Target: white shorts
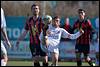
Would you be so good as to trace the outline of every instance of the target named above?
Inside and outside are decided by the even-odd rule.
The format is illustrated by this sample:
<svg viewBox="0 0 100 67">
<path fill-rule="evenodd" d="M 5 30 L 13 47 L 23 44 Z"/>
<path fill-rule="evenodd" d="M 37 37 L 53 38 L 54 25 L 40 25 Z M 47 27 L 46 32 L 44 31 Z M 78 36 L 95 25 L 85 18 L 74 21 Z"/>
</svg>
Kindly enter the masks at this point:
<svg viewBox="0 0 100 67">
<path fill-rule="evenodd" d="M 44 45 L 40 44 L 41 48 L 43 51 L 48 53 L 53 52 L 59 54 L 59 50 L 58 45 L 54 46 L 52 45 L 48 45 L 48 47 L 47 47 Z"/>
<path fill-rule="evenodd" d="M 5 47 L 2 41 L 1 44 L 1 55 L 7 55 L 7 52 Z"/>
<path fill-rule="evenodd" d="M 56 46 L 49 45 L 48 47 L 48 51 L 51 52 L 53 52 L 59 54 L 59 50 L 58 45 Z"/>
</svg>

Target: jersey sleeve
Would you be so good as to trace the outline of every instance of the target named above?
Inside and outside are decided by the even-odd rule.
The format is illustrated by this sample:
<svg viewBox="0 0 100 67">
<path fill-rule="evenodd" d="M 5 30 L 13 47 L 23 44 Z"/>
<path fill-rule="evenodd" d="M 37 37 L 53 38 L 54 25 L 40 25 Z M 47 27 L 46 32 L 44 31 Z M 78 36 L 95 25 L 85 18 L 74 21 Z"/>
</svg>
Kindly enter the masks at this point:
<svg viewBox="0 0 100 67">
<path fill-rule="evenodd" d="M 43 31 L 41 32 L 39 37 L 40 41 L 42 41 L 43 35 Z"/>
<path fill-rule="evenodd" d="M 78 26 L 77 21 L 78 23 L 78 19 L 76 22 L 75 20 L 72 30 L 74 31 Z"/>
<path fill-rule="evenodd" d="M 24 29 L 27 30 L 29 30 L 29 20 L 27 18 Z"/>
<path fill-rule="evenodd" d="M 87 18 L 88 25 L 88 29 L 92 30 L 92 25 L 90 20 L 88 19 Z"/>
<path fill-rule="evenodd" d="M 83 34 L 79 32 L 78 32 L 74 34 L 71 34 L 66 31 L 67 30 L 62 29 L 62 36 L 63 38 L 76 39 L 80 36 Z"/>
<path fill-rule="evenodd" d="M 7 27 L 6 26 L 6 22 L 3 9 L 1 7 L 1 28 Z"/>
</svg>

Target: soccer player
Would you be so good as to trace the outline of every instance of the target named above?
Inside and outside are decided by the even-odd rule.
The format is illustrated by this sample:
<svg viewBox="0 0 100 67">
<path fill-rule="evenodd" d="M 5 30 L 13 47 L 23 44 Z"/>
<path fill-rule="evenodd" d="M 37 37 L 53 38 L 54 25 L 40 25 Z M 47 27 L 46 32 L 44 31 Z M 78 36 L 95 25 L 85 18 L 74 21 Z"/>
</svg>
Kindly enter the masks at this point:
<svg viewBox="0 0 100 67">
<path fill-rule="evenodd" d="M 49 28 L 46 33 L 47 33 L 47 37 L 46 35 L 45 38 L 47 41 L 47 49 L 49 53 L 50 51 L 52 58 L 52 64 L 53 66 L 57 66 L 58 65 L 59 51 L 59 45 L 61 37 L 66 38 L 75 39 L 82 35 L 82 34 L 84 31 L 80 29 L 80 31 L 75 34 L 71 34 L 66 31 L 65 29 L 61 28 L 60 27 L 60 18 L 57 16 L 56 15 L 53 19 L 52 25 L 51 23 L 49 26 Z M 44 32 L 41 32 L 40 36 L 40 40 L 42 43 L 43 33 Z"/>
<path fill-rule="evenodd" d="M 88 18 L 87 20 L 85 17 L 85 10 L 81 9 L 79 9 L 78 12 L 79 16 L 78 20 L 74 23 L 73 27 L 73 31 L 74 31 L 81 28 L 84 30 L 84 34 L 82 34 L 79 38 L 78 37 L 76 41 L 75 50 L 76 56 L 77 66 L 81 66 L 82 65 L 81 56 L 81 55 L 83 52 L 85 60 L 89 63 L 89 65 L 93 66 L 96 64 L 94 64 L 89 56 L 90 44 L 90 35 L 93 30 L 91 23 Z"/>
<path fill-rule="evenodd" d="M 46 52 L 47 50 L 47 39 L 46 41 L 45 36 L 47 36 L 47 33 L 46 32 L 49 27 L 49 25 L 50 25 L 52 21 L 52 17 L 48 15 L 46 15 L 46 17 L 45 15 L 43 19 L 44 23 L 43 32 L 43 36 L 42 40 L 41 49 Z"/>
<path fill-rule="evenodd" d="M 18 39 L 17 44 L 18 45 L 20 41 L 24 39 L 24 38 L 28 32 L 29 30 L 30 38 L 30 45 L 29 45 L 31 52 L 34 63 L 34 66 L 40 66 L 39 60 L 39 56 L 40 56 L 44 59 L 43 62 L 43 66 L 47 66 L 48 64 L 46 59 L 45 58 L 47 57 L 47 53 L 43 52 L 40 47 L 40 43 L 39 36 L 41 31 L 42 31 L 44 24 L 41 17 L 39 15 L 39 10 L 40 12 L 39 7 L 37 4 L 33 4 L 31 7 L 31 8 L 33 15 L 31 18 L 30 16 L 26 22 L 25 29 L 24 27 L 25 30 L 24 31 Z"/>
<path fill-rule="evenodd" d="M 8 38 L 6 30 L 6 22 L 3 9 L 1 7 L 1 32 L 2 36 L 5 41 L 7 45 L 9 45 L 10 48 L 11 46 L 11 44 Z M 6 66 L 8 60 L 7 53 L 6 49 L 2 40 L 1 41 L 1 66 Z"/>
<path fill-rule="evenodd" d="M 73 33 L 72 28 L 70 24 L 69 18 L 66 18 L 66 23 L 65 21 L 64 29 L 70 33 L 72 33 L 72 31 Z"/>
<path fill-rule="evenodd" d="M 95 46 L 96 58 L 96 65 L 99 66 L 99 19 L 98 17 L 95 21 L 96 29 L 97 38 L 96 39 Z"/>
</svg>

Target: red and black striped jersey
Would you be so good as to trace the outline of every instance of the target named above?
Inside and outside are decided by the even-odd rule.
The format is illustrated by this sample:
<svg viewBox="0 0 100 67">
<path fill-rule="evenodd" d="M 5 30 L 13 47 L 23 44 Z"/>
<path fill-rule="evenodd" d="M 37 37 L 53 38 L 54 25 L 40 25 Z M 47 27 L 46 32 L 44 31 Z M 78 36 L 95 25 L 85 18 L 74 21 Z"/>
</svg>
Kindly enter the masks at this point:
<svg viewBox="0 0 100 67">
<path fill-rule="evenodd" d="M 39 17 L 35 20 L 34 21 L 33 17 L 30 17 L 26 22 L 25 26 L 25 30 L 29 30 L 30 38 L 30 44 L 40 44 L 39 36 L 43 28 L 44 24 L 41 17 Z"/>
<path fill-rule="evenodd" d="M 77 37 L 76 44 L 86 44 L 84 45 L 89 44 L 90 44 L 90 35 L 93 29 L 91 23 L 89 19 L 84 19 L 83 21 L 79 21 L 79 19 L 74 23 L 73 28 L 73 30 L 78 29 L 81 27 L 84 31 L 84 35 L 83 33 L 78 39 Z"/>
</svg>

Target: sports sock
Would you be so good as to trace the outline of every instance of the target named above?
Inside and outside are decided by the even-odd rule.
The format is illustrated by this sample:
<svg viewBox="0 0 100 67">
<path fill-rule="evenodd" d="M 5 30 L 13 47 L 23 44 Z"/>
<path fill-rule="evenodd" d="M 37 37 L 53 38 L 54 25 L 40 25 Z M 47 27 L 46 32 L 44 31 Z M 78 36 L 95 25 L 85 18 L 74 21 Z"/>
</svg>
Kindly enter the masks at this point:
<svg viewBox="0 0 100 67">
<path fill-rule="evenodd" d="M 90 66 L 95 66 L 95 64 L 90 60 L 91 61 L 87 61 Z"/>
<path fill-rule="evenodd" d="M 34 66 L 40 66 L 40 63 L 38 62 L 34 62 Z"/>
<path fill-rule="evenodd" d="M 43 61 L 43 66 L 48 66 L 48 63 L 44 63 Z"/>
<path fill-rule="evenodd" d="M 81 60 L 77 60 L 77 66 L 82 66 L 82 61 Z"/>
</svg>

